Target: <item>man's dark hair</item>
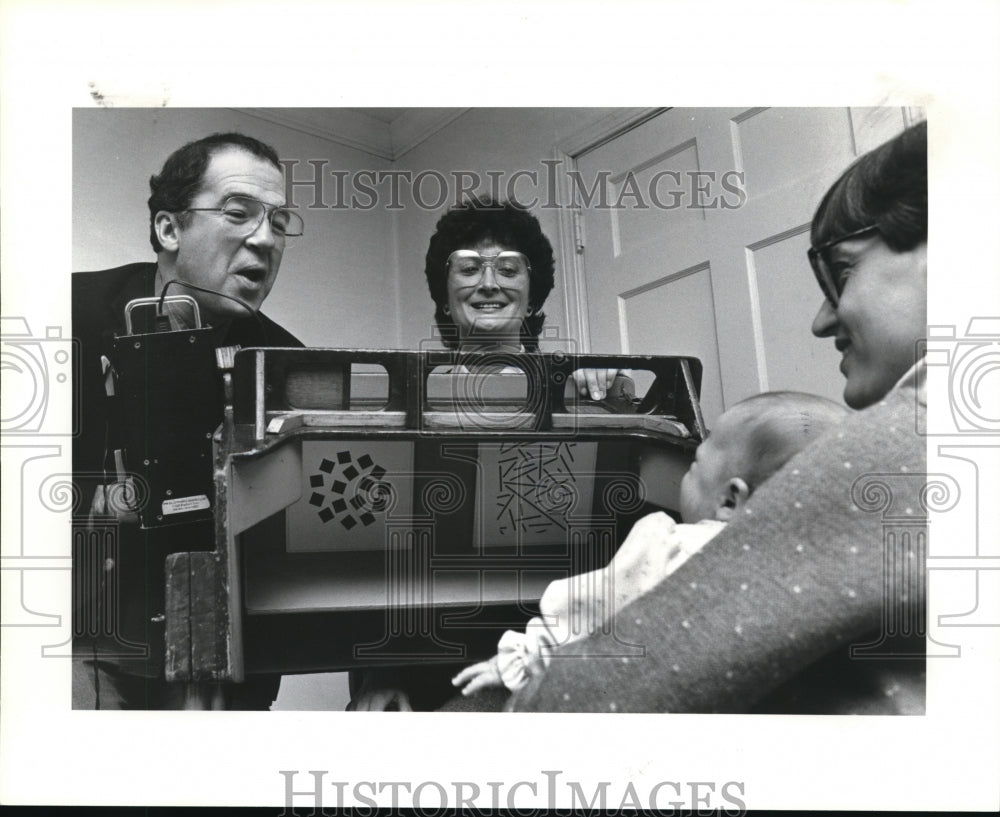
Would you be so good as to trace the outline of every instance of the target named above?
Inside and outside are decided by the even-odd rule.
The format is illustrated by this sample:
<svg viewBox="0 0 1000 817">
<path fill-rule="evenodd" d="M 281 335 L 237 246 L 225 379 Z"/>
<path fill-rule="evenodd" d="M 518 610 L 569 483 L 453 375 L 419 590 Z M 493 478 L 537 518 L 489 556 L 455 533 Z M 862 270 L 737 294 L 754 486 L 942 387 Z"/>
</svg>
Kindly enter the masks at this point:
<svg viewBox="0 0 1000 817">
<path fill-rule="evenodd" d="M 189 143 L 178 149 L 167 158 L 159 174 L 152 176 L 149 181 L 151 193 L 148 202 L 150 217 L 150 240 L 155 253 L 163 249 L 158 240 L 155 228 L 155 215 L 161 211 L 180 213 L 182 225 L 186 216 L 182 211 L 188 208 L 201 186 L 205 172 L 215 152 L 230 147 L 239 148 L 274 165 L 278 170 L 282 170 L 276 150 L 255 138 L 238 133 L 217 133 Z"/>
<path fill-rule="evenodd" d="M 814 247 L 876 224 L 884 241 L 895 252 L 908 252 L 927 240 L 928 218 L 927 153 L 927 122 L 921 122 L 861 157 L 849 167 L 825 195 L 817 210 L 812 223 L 811 240 Z"/>
<path fill-rule="evenodd" d="M 447 259 L 456 249 L 470 249 L 480 242 L 489 241 L 525 254 L 530 264 L 529 301 L 533 313 L 524 319 L 521 340 L 527 350 L 536 351 L 545 316 L 540 310 L 554 285 L 554 258 L 551 244 L 544 234 L 537 219 L 515 201 L 496 202 L 489 198 L 473 198 L 450 209 L 438 221 L 425 258 L 425 274 L 432 299 L 436 302 L 435 319 L 444 344 L 450 348 L 458 347 L 457 330 L 452 318 L 443 311 L 448 302 L 447 279 Z"/>
</svg>

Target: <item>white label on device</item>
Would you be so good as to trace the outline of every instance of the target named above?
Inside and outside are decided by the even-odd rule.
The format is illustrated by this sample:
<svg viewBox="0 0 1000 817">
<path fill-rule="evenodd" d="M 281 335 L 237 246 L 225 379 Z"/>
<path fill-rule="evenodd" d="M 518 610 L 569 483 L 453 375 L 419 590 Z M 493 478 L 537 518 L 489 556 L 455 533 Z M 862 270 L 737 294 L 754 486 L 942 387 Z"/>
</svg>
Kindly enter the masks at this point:
<svg viewBox="0 0 1000 817">
<path fill-rule="evenodd" d="M 167 500 L 162 503 L 162 514 L 169 515 L 207 509 L 210 507 L 210 503 L 206 495 L 196 495 L 180 498 Z"/>
</svg>

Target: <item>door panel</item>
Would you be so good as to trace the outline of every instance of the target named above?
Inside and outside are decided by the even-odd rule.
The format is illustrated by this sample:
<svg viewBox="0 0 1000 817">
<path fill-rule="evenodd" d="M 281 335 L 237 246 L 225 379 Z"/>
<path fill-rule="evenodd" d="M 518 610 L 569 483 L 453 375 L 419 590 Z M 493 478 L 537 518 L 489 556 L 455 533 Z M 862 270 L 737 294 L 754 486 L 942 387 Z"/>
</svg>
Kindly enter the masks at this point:
<svg viewBox="0 0 1000 817">
<path fill-rule="evenodd" d="M 827 164 L 845 168 L 854 156 L 850 114 L 845 108 L 805 108 L 801 109 L 758 109 L 734 118 L 732 136 L 737 158 L 746 174 L 746 189 L 752 200 L 796 183 Z"/>
<path fill-rule="evenodd" d="M 590 348 L 596 352 L 697 355 L 704 365 L 703 410 L 709 427 L 726 407 L 762 390 L 797 389 L 840 400 L 843 386 L 833 342 L 812 337 L 809 327 L 822 299 L 805 257 L 810 219 L 823 193 L 854 158 L 905 128 L 913 114 L 901 109 L 860 108 L 746 109 L 676 109 L 671 109 L 576 158 L 577 188 L 594 195 L 578 197 L 583 225 L 582 273 L 588 298 Z M 604 174 L 608 193 L 602 200 L 592 186 Z"/>
<path fill-rule="evenodd" d="M 706 265 L 700 265 L 621 295 L 619 301 L 620 320 L 622 329 L 621 345 L 623 353 L 632 353 L 634 346 L 644 350 L 656 347 L 665 333 L 676 339 L 672 345 L 672 354 L 695 356 L 703 362 L 712 361 L 713 365 L 705 367 L 702 384 L 702 401 L 710 405 L 721 404 L 722 386 L 719 374 L 717 333 L 714 318 L 715 311 L 710 268 Z M 637 379 L 637 387 L 643 389 L 650 385 Z"/>
<path fill-rule="evenodd" d="M 578 158 L 577 166 L 584 183 L 590 185 L 604 173 L 611 173 L 613 195 L 603 209 L 594 201 L 583 207 L 585 246 L 584 257 L 592 351 L 628 351 L 632 353 L 685 354 L 717 358 L 719 333 L 713 323 L 717 309 L 706 239 L 704 209 L 694 206 L 687 188 L 691 173 L 702 171 L 697 129 L 682 112 L 671 110 Z M 703 395 L 706 404 L 718 409 L 723 399 L 718 361 L 706 367 L 705 382 L 716 384 Z M 622 207 L 615 207 L 631 171 L 643 199 L 640 205 L 623 197 Z"/>
<path fill-rule="evenodd" d="M 748 268 L 751 278 L 751 291 L 756 290 L 758 294 L 758 307 L 754 314 L 760 364 L 760 383 L 762 390 L 795 390 L 809 392 L 840 402 L 843 386 L 838 371 L 840 356 L 832 342 L 819 342 L 811 336 L 810 327 L 819 305 L 818 291 L 811 274 L 803 274 L 803 260 L 809 244 L 808 230 L 804 229 L 789 236 L 785 236 L 748 250 Z"/>
<path fill-rule="evenodd" d="M 695 142 L 688 142 L 650 161 L 628 168 L 611 178 L 609 202 L 612 206 L 606 211 L 612 232 L 613 252 L 615 257 L 639 250 L 650 242 L 661 243 L 665 241 L 678 244 L 689 231 L 701 229 L 705 217 L 700 209 L 674 208 L 670 210 L 655 206 L 654 199 L 670 206 L 676 196 L 672 173 L 679 173 L 682 177 L 699 169 Z M 635 205 L 623 213 L 619 206 Z"/>
</svg>

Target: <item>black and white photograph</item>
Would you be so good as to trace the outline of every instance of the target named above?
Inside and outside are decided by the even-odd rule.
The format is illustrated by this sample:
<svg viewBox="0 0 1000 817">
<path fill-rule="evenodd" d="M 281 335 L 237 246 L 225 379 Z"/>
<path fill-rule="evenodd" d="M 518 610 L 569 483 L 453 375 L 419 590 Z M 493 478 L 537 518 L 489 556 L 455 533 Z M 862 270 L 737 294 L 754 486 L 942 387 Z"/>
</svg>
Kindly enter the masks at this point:
<svg viewBox="0 0 1000 817">
<path fill-rule="evenodd" d="M 555 2 L 478 29 L 463 12 L 436 29 L 446 44 L 427 54 L 392 21 L 366 64 L 360 42 L 340 54 L 272 56 L 227 41 L 209 55 L 186 44 L 175 74 L 128 47 L 54 64 L 34 103 L 5 70 L 37 65 L 10 32 L 31 30 L 25 3 L 5 8 L 3 172 L 3 805 L 8 806 L 237 806 L 274 814 L 357 808 L 570 810 L 989 810 L 997 804 L 998 540 L 990 495 L 997 482 L 1000 309 L 996 279 L 997 86 L 885 47 L 897 68 L 874 55 L 835 66 L 836 37 L 788 47 L 783 71 L 755 50 L 744 73 L 734 53 L 697 77 L 651 52 L 652 31 L 601 72 L 584 49 L 551 65 L 532 49 L 560 19 Z M 873 3 L 862 44 L 894 24 L 903 35 L 933 29 L 928 6 Z M 969 3 L 977 47 L 1000 23 L 989 3 Z M 208 44 L 235 8 L 211 4 L 195 39 Z M 984 47 L 956 50 L 986 76 L 998 57 Z M 380 16 L 348 3 L 323 19 L 356 23 Z M 316 85 L 324 66 L 354 69 Z M 592 36 L 595 21 L 563 24 Z"/>
</svg>

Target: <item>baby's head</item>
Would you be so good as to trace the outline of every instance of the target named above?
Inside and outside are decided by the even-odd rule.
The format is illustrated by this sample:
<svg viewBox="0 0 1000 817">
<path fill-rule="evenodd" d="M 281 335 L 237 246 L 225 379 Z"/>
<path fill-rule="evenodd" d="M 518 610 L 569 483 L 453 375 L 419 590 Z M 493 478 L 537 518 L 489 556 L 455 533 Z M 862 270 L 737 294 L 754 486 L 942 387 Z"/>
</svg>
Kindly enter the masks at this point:
<svg viewBox="0 0 1000 817">
<path fill-rule="evenodd" d="M 697 448 L 696 459 L 681 482 L 680 511 L 684 522 L 694 522 L 704 519 L 728 520 L 736 510 L 740 509 L 757 487 L 781 468 L 789 459 L 843 419 L 848 409 L 825 398 L 799 392 L 778 391 L 765 393 L 743 400 L 721 415 L 708 438 Z"/>
</svg>

